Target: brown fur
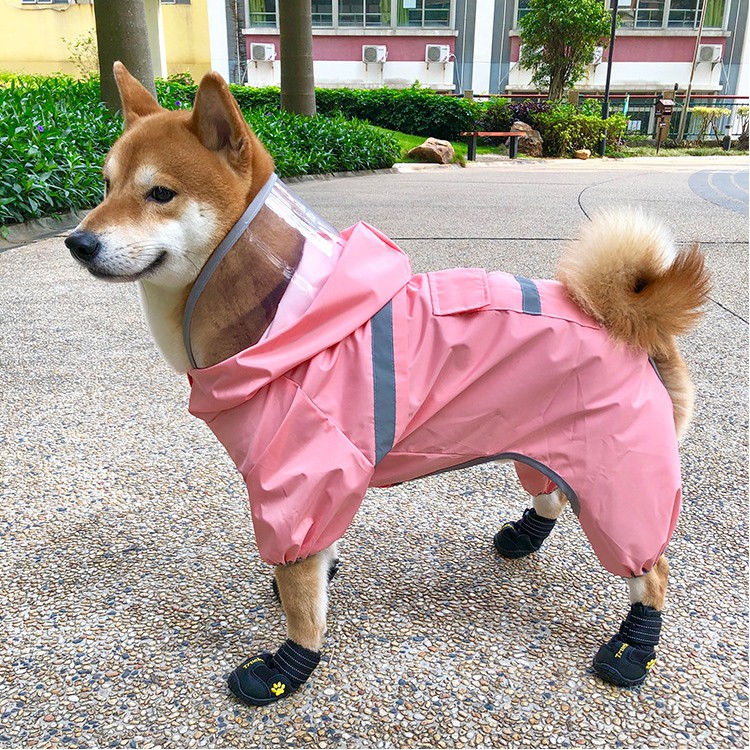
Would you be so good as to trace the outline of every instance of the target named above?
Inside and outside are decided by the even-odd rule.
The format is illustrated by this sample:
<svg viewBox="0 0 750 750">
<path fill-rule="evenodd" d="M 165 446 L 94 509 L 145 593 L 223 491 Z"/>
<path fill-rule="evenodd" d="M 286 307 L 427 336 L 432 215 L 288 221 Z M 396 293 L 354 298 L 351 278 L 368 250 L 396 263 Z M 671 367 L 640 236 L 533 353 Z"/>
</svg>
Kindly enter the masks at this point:
<svg viewBox="0 0 750 750">
<path fill-rule="evenodd" d="M 670 253 L 660 241 L 663 230 L 657 223 L 638 215 L 630 215 L 631 224 L 642 227 L 643 236 L 639 237 L 630 231 L 619 234 L 609 215 L 604 215 L 582 230 L 580 240 L 565 251 L 559 262 L 557 276 L 580 307 L 603 324 L 613 337 L 632 347 L 646 351 L 653 356 L 669 357 L 674 350 L 673 337 L 687 333 L 697 324 L 710 290 L 710 276 L 704 265 L 704 258 L 697 245 L 679 252 L 667 267 L 662 259 Z M 616 220 L 624 226 L 628 224 L 628 215 L 619 214 Z"/>
<path fill-rule="evenodd" d="M 326 624 L 328 557 L 324 551 L 309 558 L 290 565 L 276 567 L 276 578 L 282 603 L 287 619 L 287 633 L 289 638 L 312 651 L 317 651 L 322 647 Z"/>
<path fill-rule="evenodd" d="M 662 611 L 664 606 L 667 589 L 670 566 L 666 557 L 663 554 L 657 561 L 652 569 L 638 579 L 640 583 L 640 595 L 639 600 L 642 604 L 652 607 L 658 611 Z"/>
</svg>

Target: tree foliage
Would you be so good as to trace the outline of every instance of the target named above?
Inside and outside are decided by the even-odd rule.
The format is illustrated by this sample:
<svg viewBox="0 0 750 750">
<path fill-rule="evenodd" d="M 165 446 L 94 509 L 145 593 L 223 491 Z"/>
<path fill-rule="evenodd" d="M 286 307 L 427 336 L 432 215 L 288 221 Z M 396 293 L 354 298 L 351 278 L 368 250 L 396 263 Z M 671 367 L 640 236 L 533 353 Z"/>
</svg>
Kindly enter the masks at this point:
<svg viewBox="0 0 750 750">
<path fill-rule="evenodd" d="M 530 0 L 528 12 L 522 17 L 519 23 L 523 45 L 520 62 L 523 67 L 532 70 L 534 83 L 541 87 L 549 87 L 549 96 L 552 101 L 561 99 L 565 90 L 583 77 L 587 66 L 591 63 L 595 46 L 607 46 L 611 22 L 611 17 L 607 2 L 600 0 Z"/>
</svg>

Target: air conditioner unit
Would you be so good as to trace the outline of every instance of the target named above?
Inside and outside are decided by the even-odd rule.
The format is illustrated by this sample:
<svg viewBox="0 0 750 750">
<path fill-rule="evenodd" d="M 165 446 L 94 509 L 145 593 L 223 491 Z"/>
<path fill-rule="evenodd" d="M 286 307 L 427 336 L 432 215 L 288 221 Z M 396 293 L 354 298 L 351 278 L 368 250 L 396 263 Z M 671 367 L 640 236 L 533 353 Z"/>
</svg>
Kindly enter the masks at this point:
<svg viewBox="0 0 750 750">
<path fill-rule="evenodd" d="M 595 46 L 593 52 L 591 62 L 592 65 L 600 65 L 603 59 L 604 47 L 600 46 Z"/>
<path fill-rule="evenodd" d="M 387 56 L 387 49 L 385 45 L 362 45 L 362 61 L 367 64 L 376 63 L 382 63 L 386 62 Z"/>
<path fill-rule="evenodd" d="M 723 52 L 723 48 L 721 44 L 700 44 L 698 50 L 698 62 L 705 63 L 716 63 L 721 61 Z"/>
<path fill-rule="evenodd" d="M 425 48 L 425 63 L 446 63 L 449 61 L 450 53 L 450 49 L 449 45 L 445 45 L 427 44 Z"/>
<path fill-rule="evenodd" d="M 250 57 L 253 62 L 273 61 L 276 57 L 275 45 L 266 43 L 251 43 L 250 48 Z"/>
</svg>

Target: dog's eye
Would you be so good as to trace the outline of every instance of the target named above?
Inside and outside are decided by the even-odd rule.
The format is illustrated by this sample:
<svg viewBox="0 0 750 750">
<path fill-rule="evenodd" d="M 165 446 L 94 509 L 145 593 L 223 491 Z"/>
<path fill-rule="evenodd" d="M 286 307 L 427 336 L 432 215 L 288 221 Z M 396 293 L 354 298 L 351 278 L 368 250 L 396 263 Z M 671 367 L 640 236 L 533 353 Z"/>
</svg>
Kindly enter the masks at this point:
<svg viewBox="0 0 750 750">
<path fill-rule="evenodd" d="M 161 186 L 156 186 L 148 193 L 148 199 L 152 200 L 159 203 L 166 203 L 172 200 L 176 194 L 174 190 Z"/>
</svg>

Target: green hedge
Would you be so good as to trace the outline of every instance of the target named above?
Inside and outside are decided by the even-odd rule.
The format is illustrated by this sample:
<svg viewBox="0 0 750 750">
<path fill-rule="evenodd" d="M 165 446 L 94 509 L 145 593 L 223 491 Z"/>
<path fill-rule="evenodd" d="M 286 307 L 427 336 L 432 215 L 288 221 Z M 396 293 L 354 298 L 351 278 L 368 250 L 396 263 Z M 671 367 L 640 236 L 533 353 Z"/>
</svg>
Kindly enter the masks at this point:
<svg viewBox="0 0 750 750">
<path fill-rule="evenodd" d="M 0 224 L 12 223 L 95 205 L 102 197 L 101 165 L 106 152 L 121 130 L 121 120 L 111 115 L 99 101 L 91 86 L 78 83 L 67 77 L 17 77 L 5 76 L 0 79 Z"/>
<path fill-rule="evenodd" d="M 477 129 L 491 131 L 507 131 L 516 119 L 525 122 L 540 132 L 543 140 L 543 156 L 560 157 L 569 156 L 573 150 L 586 148 L 596 153 L 598 143 L 606 131 L 608 146 L 613 147 L 618 144 L 626 129 L 627 118 L 619 113 L 612 113 L 606 121 L 601 118 L 601 104 L 594 100 L 588 100 L 577 106 L 562 102 L 543 102 L 528 100 L 513 102 L 505 98 L 497 98 L 489 101 L 483 108 L 479 117 Z"/>
<path fill-rule="evenodd" d="M 442 95 L 416 85 L 406 89 L 395 89 L 383 88 L 367 90 L 349 89 L 316 89 L 316 102 L 318 114 L 323 116 L 342 115 L 346 118 L 364 120 L 384 128 L 414 135 L 455 140 L 460 132 L 472 129 L 482 106 L 463 98 Z M 231 85 L 230 89 L 243 111 L 248 110 L 267 112 L 280 111 L 280 89 L 276 87 L 255 87 Z M 178 102 L 192 106 L 197 86 L 163 81 L 157 83 L 160 100 L 167 106 Z"/>
<path fill-rule="evenodd" d="M 41 77 L 0 75 L 0 225 L 92 207 L 102 199 L 101 168 L 105 154 L 121 132 L 122 121 L 119 115 L 112 115 L 99 101 L 98 81 L 79 82 L 65 76 Z M 401 153 L 395 139 L 359 121 L 348 122 L 342 116 L 303 118 L 285 113 L 256 111 L 244 113 L 274 158 L 281 176 L 391 167 Z M 159 81 L 157 86 L 160 103 L 169 108 L 187 107 L 193 102 L 195 87 L 179 83 Z"/>
<path fill-rule="evenodd" d="M 277 172 L 282 177 L 310 174 L 374 169 L 390 167 L 400 158 L 400 147 L 391 135 L 376 130 L 368 124 L 358 120 L 347 120 L 341 115 L 334 117 L 303 117 L 284 112 L 268 112 L 253 111 L 245 113 L 246 119 L 274 158 Z"/>
</svg>

